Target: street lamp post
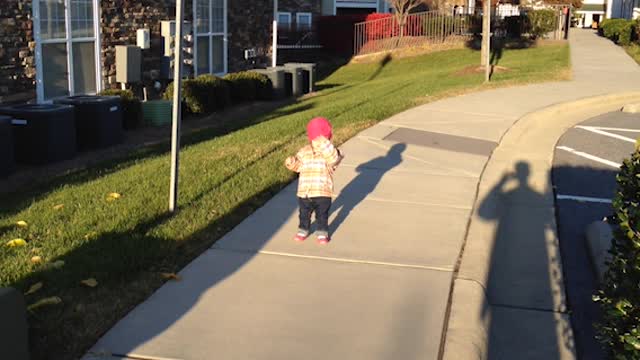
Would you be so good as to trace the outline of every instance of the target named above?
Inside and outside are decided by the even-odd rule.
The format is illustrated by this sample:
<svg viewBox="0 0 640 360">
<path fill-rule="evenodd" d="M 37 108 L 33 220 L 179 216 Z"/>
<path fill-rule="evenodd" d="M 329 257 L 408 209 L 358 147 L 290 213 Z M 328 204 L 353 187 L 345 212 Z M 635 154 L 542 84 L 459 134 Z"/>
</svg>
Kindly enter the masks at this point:
<svg viewBox="0 0 640 360">
<path fill-rule="evenodd" d="M 180 135 L 181 113 L 181 91 L 182 79 L 183 57 L 183 29 L 184 7 L 183 0 L 176 0 L 175 46 L 174 73 L 174 90 L 173 97 L 172 120 L 171 158 L 171 169 L 170 190 L 169 209 L 170 213 L 175 213 L 178 197 L 179 163 Z"/>
</svg>

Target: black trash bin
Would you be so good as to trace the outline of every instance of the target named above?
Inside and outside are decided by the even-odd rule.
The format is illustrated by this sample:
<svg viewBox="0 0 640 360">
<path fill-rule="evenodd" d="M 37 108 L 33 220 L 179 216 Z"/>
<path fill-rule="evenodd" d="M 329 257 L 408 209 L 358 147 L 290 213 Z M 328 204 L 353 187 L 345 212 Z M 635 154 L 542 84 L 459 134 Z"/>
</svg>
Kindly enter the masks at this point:
<svg viewBox="0 0 640 360">
<path fill-rule="evenodd" d="M 12 173 L 15 168 L 14 149 L 11 122 L 12 118 L 9 116 L 0 115 L 0 178 L 6 177 Z"/>
<path fill-rule="evenodd" d="M 78 148 L 82 150 L 107 147 L 123 142 L 124 131 L 123 127 L 121 98 L 117 96 L 94 96 L 83 95 L 79 96 L 70 96 L 53 101 L 58 104 L 72 105 L 75 109 L 76 136 Z"/>
<path fill-rule="evenodd" d="M 72 158 L 76 152 L 76 135 L 74 115 L 74 110 L 72 106 L 57 104 L 25 104 L 0 107 L 0 114 L 7 115 L 13 117 L 12 123 L 15 159 L 20 163 L 35 164 L 43 164 Z"/>
</svg>

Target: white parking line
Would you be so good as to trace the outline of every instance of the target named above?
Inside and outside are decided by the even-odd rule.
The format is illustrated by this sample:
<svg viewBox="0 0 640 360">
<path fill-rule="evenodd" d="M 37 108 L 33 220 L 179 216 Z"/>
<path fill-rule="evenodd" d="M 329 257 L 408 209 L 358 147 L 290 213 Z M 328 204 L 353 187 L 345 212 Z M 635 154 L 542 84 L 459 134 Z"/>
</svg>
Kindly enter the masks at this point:
<svg viewBox="0 0 640 360">
<path fill-rule="evenodd" d="M 564 146 L 558 146 L 557 149 L 563 150 L 578 156 L 594 161 L 613 167 L 619 169 L 621 165 L 621 164 L 605 159 L 589 154 L 584 152 L 578 151 L 572 148 Z"/>
<path fill-rule="evenodd" d="M 636 132 L 640 133 L 640 129 L 620 128 L 611 127 L 607 127 L 583 126 L 575 126 L 578 127 L 584 127 L 593 128 L 601 130 L 611 131 L 630 132 Z"/>
<path fill-rule="evenodd" d="M 565 195 L 561 195 L 559 194 L 556 196 L 557 200 L 571 200 L 581 202 L 585 202 L 602 203 L 611 204 L 613 200 L 604 198 L 587 197 L 581 196 Z"/>
<path fill-rule="evenodd" d="M 576 126 L 576 128 L 588 131 L 594 133 L 617 139 L 632 143 L 637 143 L 635 139 L 630 138 L 620 135 L 612 133 L 602 130 L 602 128 L 599 128 L 587 126 Z"/>
</svg>

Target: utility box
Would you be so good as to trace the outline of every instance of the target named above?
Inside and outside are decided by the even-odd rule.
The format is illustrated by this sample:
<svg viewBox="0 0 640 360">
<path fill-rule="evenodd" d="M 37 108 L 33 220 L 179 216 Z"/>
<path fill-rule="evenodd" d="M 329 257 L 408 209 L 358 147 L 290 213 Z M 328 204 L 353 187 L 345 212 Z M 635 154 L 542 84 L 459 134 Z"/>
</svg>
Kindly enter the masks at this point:
<svg viewBox="0 0 640 360">
<path fill-rule="evenodd" d="M 142 49 L 145 50 L 150 48 L 150 33 L 149 29 L 138 29 L 137 32 L 137 46 Z"/>
<path fill-rule="evenodd" d="M 136 83 L 141 81 L 141 48 L 137 46 L 127 45 L 122 46 L 116 46 L 116 81 L 120 83 Z"/>
<path fill-rule="evenodd" d="M 173 19 L 166 21 L 161 21 L 161 33 L 163 40 L 163 52 L 161 72 L 161 76 L 166 79 L 173 79 L 174 75 L 175 60 L 175 54 L 177 42 L 175 38 L 176 27 L 176 23 Z M 192 67 L 190 66 L 193 62 L 193 36 L 191 35 L 192 29 L 191 23 L 185 21 L 183 24 L 183 42 L 182 46 L 183 56 L 183 76 L 186 77 L 190 76 L 192 72 Z"/>
</svg>

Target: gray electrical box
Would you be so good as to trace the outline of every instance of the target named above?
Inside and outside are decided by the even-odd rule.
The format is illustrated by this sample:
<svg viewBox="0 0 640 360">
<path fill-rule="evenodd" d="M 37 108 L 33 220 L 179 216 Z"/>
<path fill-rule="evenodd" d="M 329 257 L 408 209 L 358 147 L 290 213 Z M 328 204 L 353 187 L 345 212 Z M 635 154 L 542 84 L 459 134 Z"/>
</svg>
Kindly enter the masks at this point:
<svg viewBox="0 0 640 360">
<path fill-rule="evenodd" d="M 141 47 L 130 45 L 123 46 L 116 46 L 116 81 L 120 83 L 136 83 L 141 81 Z"/>
</svg>

